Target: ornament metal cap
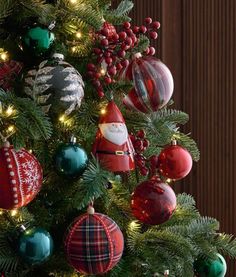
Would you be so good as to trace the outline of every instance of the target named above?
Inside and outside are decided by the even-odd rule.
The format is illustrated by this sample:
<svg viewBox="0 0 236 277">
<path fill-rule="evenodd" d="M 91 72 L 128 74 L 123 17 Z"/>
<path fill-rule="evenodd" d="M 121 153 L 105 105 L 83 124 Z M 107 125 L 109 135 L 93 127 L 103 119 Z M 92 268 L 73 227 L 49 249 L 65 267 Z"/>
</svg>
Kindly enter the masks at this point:
<svg viewBox="0 0 236 277">
<path fill-rule="evenodd" d="M 176 139 L 172 139 L 171 141 L 171 145 L 177 145 L 177 140 Z"/>
<path fill-rule="evenodd" d="M 64 55 L 60 53 L 54 53 L 52 56 L 52 58 L 60 60 L 64 60 Z"/>
<path fill-rule="evenodd" d="M 93 215 L 95 212 L 95 210 L 93 206 L 89 205 L 87 209 L 87 213 L 91 215 Z"/>
<path fill-rule="evenodd" d="M 19 228 L 21 232 L 27 231 L 26 230 L 27 228 L 23 225 L 22 224 Z"/>
<path fill-rule="evenodd" d="M 3 144 L 4 147 L 10 147 L 10 145 L 9 141 L 5 140 Z"/>
<path fill-rule="evenodd" d="M 133 56 L 133 58 L 141 58 L 142 56 L 142 55 L 139 51 L 137 54 L 136 52 Z"/>
<path fill-rule="evenodd" d="M 70 142 L 73 144 L 75 144 L 77 140 L 75 136 L 73 134 L 70 139 Z"/>
<path fill-rule="evenodd" d="M 164 276 L 169 276 L 169 270 L 165 270 L 164 272 Z"/>
</svg>

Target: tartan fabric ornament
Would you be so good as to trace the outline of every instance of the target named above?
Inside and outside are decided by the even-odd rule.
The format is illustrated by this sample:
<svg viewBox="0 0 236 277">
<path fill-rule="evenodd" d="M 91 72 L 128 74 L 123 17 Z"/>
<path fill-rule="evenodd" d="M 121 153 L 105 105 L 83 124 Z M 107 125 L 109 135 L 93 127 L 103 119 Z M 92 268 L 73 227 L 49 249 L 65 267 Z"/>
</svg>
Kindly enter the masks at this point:
<svg viewBox="0 0 236 277">
<path fill-rule="evenodd" d="M 121 230 L 115 222 L 107 216 L 99 213 L 93 213 L 94 209 L 92 208 L 93 212 L 89 214 L 85 214 L 75 219 L 73 223 L 70 225 L 65 241 L 65 250 L 69 262 L 74 269 L 83 274 L 88 275 L 104 274 L 110 270 L 118 263 L 122 256 L 124 245 L 124 239 Z"/>
<path fill-rule="evenodd" d="M 0 63 L 0 87 L 4 89 L 6 91 L 10 89 L 11 89 L 13 83 L 16 78 L 21 71 L 23 67 L 23 64 L 19 62 L 12 60 L 10 61 Z"/>
<path fill-rule="evenodd" d="M 42 181 L 43 179 L 43 175 L 41 166 L 35 157 L 24 149 L 15 150 L 7 141 L 0 150 L 0 208 L 9 210 L 22 207 L 26 205 L 33 200 L 41 188 Z"/>
</svg>

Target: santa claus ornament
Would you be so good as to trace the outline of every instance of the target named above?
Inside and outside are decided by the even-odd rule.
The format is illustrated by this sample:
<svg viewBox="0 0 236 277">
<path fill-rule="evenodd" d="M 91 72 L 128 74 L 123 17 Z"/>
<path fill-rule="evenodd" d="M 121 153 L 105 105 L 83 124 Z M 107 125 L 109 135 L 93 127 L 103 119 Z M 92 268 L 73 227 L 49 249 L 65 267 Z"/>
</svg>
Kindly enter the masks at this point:
<svg viewBox="0 0 236 277">
<path fill-rule="evenodd" d="M 26 205 L 33 200 L 36 195 L 39 191 L 41 187 L 43 176 L 42 169 L 39 163 L 35 157 L 24 149 L 19 150 L 15 150 L 7 141 L 0 150 L 0 208 L 10 210 L 15 208 L 19 208 Z"/>
<path fill-rule="evenodd" d="M 101 115 L 99 123 L 99 128 L 97 132 L 95 142 L 93 146 L 93 153 L 100 162 L 103 167 L 110 171 L 115 172 L 124 172 L 132 170 L 135 168 L 134 157 L 134 151 L 132 143 L 128 134 L 127 128 L 123 117 L 119 109 L 114 101 L 110 101 L 106 107 L 103 114 Z"/>
<path fill-rule="evenodd" d="M 68 261 L 74 269 L 85 275 L 92 275 L 103 274 L 109 271 L 118 263 L 122 256 L 124 245 L 124 240 L 122 232 L 116 223 L 106 215 L 94 212 L 94 208 L 90 206 L 88 209 L 87 213 L 75 219 L 69 228 L 68 232 L 65 239 L 65 249 Z"/>
</svg>

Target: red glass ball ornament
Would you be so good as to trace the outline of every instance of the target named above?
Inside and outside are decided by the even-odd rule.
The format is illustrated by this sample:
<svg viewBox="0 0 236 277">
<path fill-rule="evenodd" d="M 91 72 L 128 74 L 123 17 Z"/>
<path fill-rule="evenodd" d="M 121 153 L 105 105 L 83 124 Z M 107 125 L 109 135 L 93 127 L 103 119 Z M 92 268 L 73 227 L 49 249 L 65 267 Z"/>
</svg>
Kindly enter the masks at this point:
<svg viewBox="0 0 236 277">
<path fill-rule="evenodd" d="M 145 181 L 138 185 L 132 195 L 131 200 L 131 206 L 132 212 L 135 217 L 142 222 L 146 224 L 155 225 L 161 224 L 167 221 L 172 215 L 176 208 L 176 196 L 174 192 L 170 186 L 163 182 L 159 179 L 154 176 L 151 180 Z"/>
<path fill-rule="evenodd" d="M 103 274 L 111 270 L 120 260 L 123 252 L 124 244 L 124 240 L 122 232 L 116 223 L 106 215 L 98 213 L 92 214 L 85 214 L 75 219 L 74 221 L 68 229 L 65 241 L 65 249 L 68 261 L 74 269 L 78 271 L 82 274 L 91 275 Z"/>
<path fill-rule="evenodd" d="M 161 175 L 174 180 L 178 180 L 184 178 L 190 171 L 192 167 L 192 158 L 189 152 L 184 148 L 178 145 L 171 145 L 163 149 L 158 158 L 158 168 Z"/>
<path fill-rule="evenodd" d="M 35 157 L 24 149 L 16 150 L 11 146 L 7 144 L 0 149 L 0 208 L 9 210 L 25 206 L 35 198 L 36 194 L 40 191 L 42 183 L 43 178 L 43 174 L 41 166 Z"/>
<path fill-rule="evenodd" d="M 124 105 L 129 108 L 138 111 L 145 113 L 156 111 L 160 109 L 166 105 L 169 101 L 171 97 L 173 92 L 174 86 L 173 78 L 170 71 L 166 65 L 156 58 L 151 56 L 142 57 L 141 54 L 138 53 L 134 59 L 130 62 L 129 66 L 126 67 L 121 71 L 120 76 L 121 79 L 126 79 L 134 81 L 134 87 L 123 100 Z"/>
</svg>

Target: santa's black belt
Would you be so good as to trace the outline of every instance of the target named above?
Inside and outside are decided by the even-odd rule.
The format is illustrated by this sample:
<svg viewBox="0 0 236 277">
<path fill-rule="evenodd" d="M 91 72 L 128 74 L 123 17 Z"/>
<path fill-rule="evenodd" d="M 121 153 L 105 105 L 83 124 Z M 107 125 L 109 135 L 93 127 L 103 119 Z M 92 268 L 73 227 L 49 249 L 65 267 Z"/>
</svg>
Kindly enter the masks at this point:
<svg viewBox="0 0 236 277">
<path fill-rule="evenodd" d="M 122 155 L 120 156 L 126 155 L 130 155 L 131 153 L 127 151 L 118 151 L 120 150 L 116 151 L 112 152 L 113 151 L 102 151 L 98 150 L 98 151 L 95 152 L 98 153 L 102 154 L 115 155 Z"/>
</svg>

